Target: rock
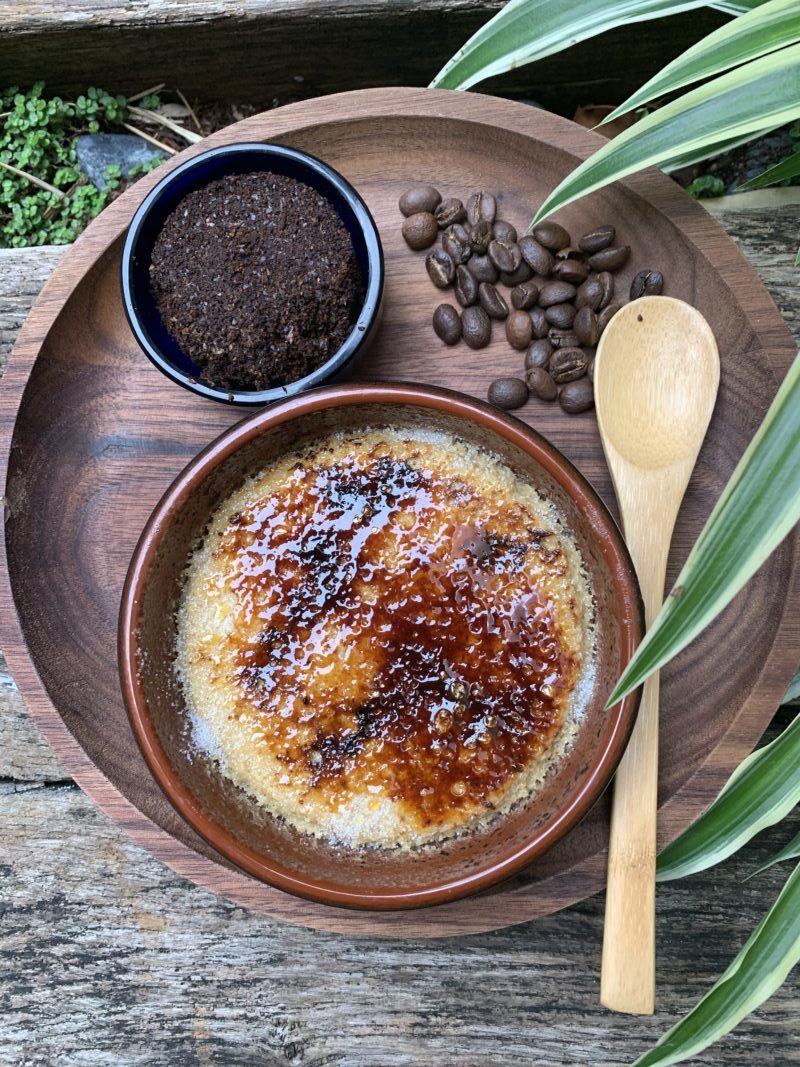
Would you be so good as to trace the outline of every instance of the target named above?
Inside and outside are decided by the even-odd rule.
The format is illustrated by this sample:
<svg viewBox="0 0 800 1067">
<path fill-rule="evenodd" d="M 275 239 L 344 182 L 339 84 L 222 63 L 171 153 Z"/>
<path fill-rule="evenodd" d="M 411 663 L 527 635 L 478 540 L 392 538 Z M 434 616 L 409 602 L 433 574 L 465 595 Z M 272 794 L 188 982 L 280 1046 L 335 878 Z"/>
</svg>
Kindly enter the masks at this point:
<svg viewBox="0 0 800 1067">
<path fill-rule="evenodd" d="M 77 137 L 76 149 L 78 164 L 81 170 L 98 189 L 104 189 L 106 184 L 103 176 L 106 168 L 112 165 L 119 166 L 123 176 L 128 175 L 134 167 L 148 163 L 152 160 L 166 158 L 166 154 L 135 135 L 101 133 Z"/>
</svg>

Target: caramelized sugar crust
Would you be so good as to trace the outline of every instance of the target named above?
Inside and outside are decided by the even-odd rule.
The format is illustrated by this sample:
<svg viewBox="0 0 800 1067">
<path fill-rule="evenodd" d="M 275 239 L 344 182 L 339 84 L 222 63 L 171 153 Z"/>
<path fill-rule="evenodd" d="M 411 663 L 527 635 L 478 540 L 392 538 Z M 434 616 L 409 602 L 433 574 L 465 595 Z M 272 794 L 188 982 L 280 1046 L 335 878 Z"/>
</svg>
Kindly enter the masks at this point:
<svg viewBox="0 0 800 1067">
<path fill-rule="evenodd" d="M 475 828 L 532 790 L 568 741 L 577 688 L 590 659 L 590 597 L 577 553 L 550 506 L 495 458 L 449 436 L 383 430 L 328 439 L 250 481 L 218 510 L 204 544 L 191 561 L 180 614 L 179 669 L 191 706 L 197 741 L 219 761 L 224 772 L 273 812 L 300 829 L 346 844 L 408 847 Z"/>
</svg>

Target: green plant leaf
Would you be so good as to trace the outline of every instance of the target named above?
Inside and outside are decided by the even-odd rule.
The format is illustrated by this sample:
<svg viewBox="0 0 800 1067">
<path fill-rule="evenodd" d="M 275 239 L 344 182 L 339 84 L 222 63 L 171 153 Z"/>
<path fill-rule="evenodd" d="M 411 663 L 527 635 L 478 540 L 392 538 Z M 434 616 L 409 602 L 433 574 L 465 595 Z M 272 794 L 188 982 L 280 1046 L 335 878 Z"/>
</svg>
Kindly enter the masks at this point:
<svg viewBox="0 0 800 1067">
<path fill-rule="evenodd" d="M 747 1015 L 767 999 L 777 990 L 800 959 L 800 864 L 790 876 L 774 904 L 724 974 L 689 1014 L 663 1036 L 655 1047 L 636 1060 L 633 1067 L 662 1067 L 681 1062 L 695 1055 L 730 1031 Z"/>
<path fill-rule="evenodd" d="M 754 137 L 762 135 L 765 131 L 760 131 L 756 134 L 751 134 L 741 137 L 730 138 L 714 144 L 704 145 L 695 150 L 677 158 L 662 166 L 663 170 L 668 173 L 690 166 L 698 162 L 706 161 L 714 158 L 754 139 Z"/>
<path fill-rule="evenodd" d="M 773 128 L 800 116 L 800 43 L 752 61 L 714 79 L 647 116 L 606 144 L 568 175 L 543 203 L 529 228 L 554 211 L 585 195 L 647 166 L 667 165 L 691 152 L 723 141 Z"/>
<path fill-rule="evenodd" d="M 777 853 L 751 873 L 744 881 L 747 881 L 778 863 L 791 859 L 800 858 L 800 832 Z"/>
<path fill-rule="evenodd" d="M 610 707 L 676 655 L 720 613 L 800 519 L 800 360 L 797 356 L 762 423 L 732 475 L 695 544 L 669 596 L 609 698 Z"/>
<path fill-rule="evenodd" d="M 783 819 L 800 800 L 800 714 L 774 741 L 753 753 L 741 763 L 707 811 L 679 837 L 662 851 L 657 860 L 657 881 L 668 881 L 699 872 L 726 859 L 759 832 Z"/>
<path fill-rule="evenodd" d="M 800 175 L 800 152 L 797 152 L 771 167 L 739 187 L 740 191 L 750 190 L 762 188 L 796 177 Z"/>
<path fill-rule="evenodd" d="M 798 670 L 791 682 L 783 699 L 782 703 L 787 703 L 796 700 L 800 697 L 800 670 Z"/>
<path fill-rule="evenodd" d="M 503 73 L 560 51 L 578 42 L 595 36 L 615 27 L 708 6 L 703 0 L 574 0 L 568 5 L 546 0 L 509 0 L 502 10 L 477 31 L 445 65 L 429 85 L 433 88 L 466 89 L 487 78 Z"/>
<path fill-rule="evenodd" d="M 796 0 L 770 0 L 760 6 L 712 32 L 665 67 L 604 119 L 605 123 L 698 81 L 708 78 L 764 55 L 800 41 L 800 7 Z"/>
</svg>

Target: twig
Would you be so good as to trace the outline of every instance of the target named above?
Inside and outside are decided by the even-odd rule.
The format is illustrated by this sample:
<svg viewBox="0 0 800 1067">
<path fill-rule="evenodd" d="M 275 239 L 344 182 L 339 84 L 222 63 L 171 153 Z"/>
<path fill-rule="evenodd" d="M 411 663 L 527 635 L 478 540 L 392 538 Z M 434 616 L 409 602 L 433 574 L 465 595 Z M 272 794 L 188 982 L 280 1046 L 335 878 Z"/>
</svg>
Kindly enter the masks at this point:
<svg viewBox="0 0 800 1067">
<path fill-rule="evenodd" d="M 203 139 L 202 135 L 193 132 L 186 129 L 170 119 L 153 111 L 136 107 L 130 107 L 129 110 L 132 114 L 141 119 L 159 124 L 167 128 L 171 131 L 183 137 L 188 143 L 193 144 L 197 143 Z"/>
<path fill-rule="evenodd" d="M 44 220 L 49 221 L 54 218 L 57 210 L 57 205 L 51 204 L 46 210 L 43 215 Z M 86 178 L 82 178 L 77 181 L 64 193 L 64 197 L 67 198 L 71 195 L 78 186 L 86 183 Z"/>
<path fill-rule="evenodd" d="M 127 103 L 129 104 L 142 99 L 147 96 L 155 94 L 165 88 L 165 83 L 159 83 L 159 84 L 127 98 Z"/>
<path fill-rule="evenodd" d="M 122 126 L 130 132 L 138 136 L 171 155 L 177 154 L 177 150 L 169 146 L 134 126 L 127 123 L 122 123 Z"/>
<path fill-rule="evenodd" d="M 203 131 L 197 115 L 186 97 L 181 90 L 176 88 L 175 91 L 188 111 L 199 133 L 202 135 Z"/>
<path fill-rule="evenodd" d="M 0 160 L 0 167 L 1 167 L 25 179 L 41 188 L 61 198 L 65 198 L 65 193 L 61 190 L 34 175 L 28 173 Z"/>
</svg>

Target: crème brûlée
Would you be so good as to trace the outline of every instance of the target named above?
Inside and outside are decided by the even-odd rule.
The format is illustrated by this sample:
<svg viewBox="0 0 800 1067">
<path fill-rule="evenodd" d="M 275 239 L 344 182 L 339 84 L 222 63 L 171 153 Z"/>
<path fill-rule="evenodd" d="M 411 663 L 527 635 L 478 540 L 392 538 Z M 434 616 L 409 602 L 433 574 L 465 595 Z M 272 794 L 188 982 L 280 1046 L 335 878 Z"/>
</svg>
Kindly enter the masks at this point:
<svg viewBox="0 0 800 1067">
<path fill-rule="evenodd" d="M 218 508 L 188 566 L 179 609 L 176 665 L 190 716 L 192 743 L 261 807 L 299 831 L 348 847 L 415 848 L 481 829 L 535 791 L 572 742 L 591 683 L 594 655 L 592 590 L 578 548 L 555 507 L 500 459 L 452 435 L 421 429 L 379 429 L 332 434 L 276 462 L 250 479 Z"/>
</svg>

